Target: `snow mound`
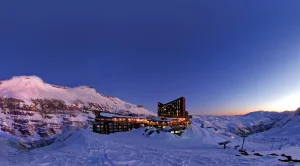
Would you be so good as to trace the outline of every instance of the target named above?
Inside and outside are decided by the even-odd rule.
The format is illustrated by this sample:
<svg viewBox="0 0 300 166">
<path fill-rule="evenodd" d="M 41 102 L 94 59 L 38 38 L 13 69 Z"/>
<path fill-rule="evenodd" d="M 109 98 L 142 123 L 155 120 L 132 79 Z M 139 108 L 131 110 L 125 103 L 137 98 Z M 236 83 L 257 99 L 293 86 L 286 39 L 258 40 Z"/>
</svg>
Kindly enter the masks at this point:
<svg viewBox="0 0 300 166">
<path fill-rule="evenodd" d="M 180 136 L 173 134 L 171 134 L 171 133 L 164 130 L 157 130 L 157 129 L 153 127 L 151 128 L 147 128 L 146 126 L 145 130 L 146 131 L 142 134 L 150 138 L 155 139 L 176 139 L 181 138 Z"/>
<path fill-rule="evenodd" d="M 211 130 L 203 128 L 201 128 L 199 124 L 193 123 L 191 125 L 187 127 L 185 131 L 183 132 L 182 137 L 186 139 L 198 139 L 200 142 L 208 144 L 215 144 L 219 142 L 231 140 L 230 138 L 217 133 Z"/>
<path fill-rule="evenodd" d="M 180 136 L 173 134 L 172 134 L 168 132 L 161 132 L 159 133 L 155 132 L 149 136 L 149 138 L 160 139 L 176 139 L 180 138 Z"/>
</svg>

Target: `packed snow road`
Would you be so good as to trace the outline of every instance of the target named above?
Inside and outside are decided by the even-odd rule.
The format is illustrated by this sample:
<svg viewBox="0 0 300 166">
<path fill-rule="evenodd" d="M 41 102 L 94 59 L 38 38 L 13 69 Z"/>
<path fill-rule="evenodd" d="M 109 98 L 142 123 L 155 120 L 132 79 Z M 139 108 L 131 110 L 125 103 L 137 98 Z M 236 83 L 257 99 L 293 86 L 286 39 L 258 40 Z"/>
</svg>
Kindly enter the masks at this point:
<svg viewBox="0 0 300 166">
<path fill-rule="evenodd" d="M 139 129 L 124 133 L 118 133 L 107 135 L 101 135 L 85 130 L 80 130 L 72 132 L 67 132 L 58 138 L 56 142 L 49 146 L 26 151 L 21 151 L 11 148 L 7 148 L 5 155 L 0 156 L 0 165 L 19 165 L 34 166 L 39 165 L 46 166 L 50 165 L 65 166 L 88 166 L 92 165 L 99 166 L 157 166 L 185 166 L 208 165 L 261 165 L 265 166 L 270 165 L 283 165 L 286 163 L 279 163 L 276 157 L 269 157 L 265 156 L 261 157 L 255 156 L 234 156 L 239 153 L 231 148 L 225 150 L 214 141 L 217 138 L 208 138 L 210 134 L 204 133 L 201 128 L 197 128 L 201 131 L 193 131 L 194 127 L 189 130 L 189 137 L 177 137 L 168 133 L 163 137 L 149 137 L 142 135 L 143 130 Z M 199 137 L 192 135 L 192 133 L 207 138 L 203 139 L 199 139 Z"/>
</svg>

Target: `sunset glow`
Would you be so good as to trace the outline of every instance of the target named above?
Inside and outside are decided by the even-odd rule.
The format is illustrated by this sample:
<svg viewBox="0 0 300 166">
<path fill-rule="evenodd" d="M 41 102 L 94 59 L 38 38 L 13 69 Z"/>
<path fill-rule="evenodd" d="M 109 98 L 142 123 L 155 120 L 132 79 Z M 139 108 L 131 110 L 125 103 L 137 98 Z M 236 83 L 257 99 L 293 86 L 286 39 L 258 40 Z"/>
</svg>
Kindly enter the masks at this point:
<svg viewBox="0 0 300 166">
<path fill-rule="evenodd" d="M 278 111 L 291 110 L 296 110 L 299 106 L 300 108 L 300 93 L 296 93 L 295 95 L 290 95 L 279 100 L 275 102 L 270 104 L 270 110 Z"/>
</svg>

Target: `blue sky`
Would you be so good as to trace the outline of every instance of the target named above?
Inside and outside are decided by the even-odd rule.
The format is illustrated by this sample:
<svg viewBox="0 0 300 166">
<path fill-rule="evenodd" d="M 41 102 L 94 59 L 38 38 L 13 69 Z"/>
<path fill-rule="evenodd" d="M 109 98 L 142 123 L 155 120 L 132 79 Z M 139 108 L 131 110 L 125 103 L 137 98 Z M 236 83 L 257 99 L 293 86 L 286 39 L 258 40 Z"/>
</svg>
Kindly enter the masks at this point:
<svg viewBox="0 0 300 166">
<path fill-rule="evenodd" d="M 117 96 L 126 101 L 143 105 L 151 110 L 156 111 L 157 101 L 166 102 L 184 95 L 187 99 L 187 109 L 193 114 L 199 113 L 206 114 L 238 114 L 258 110 L 275 110 L 296 109 L 300 104 L 297 99 L 300 94 L 300 79 L 299 75 L 300 57 L 300 12 L 297 8 L 300 4 L 293 0 L 294 4 L 283 1 L 253 1 L 249 2 L 235 1 L 226 2 L 222 1 L 148 1 L 127 1 L 107 2 L 53 1 L 49 3 L 38 1 L 27 1 L 16 4 L 11 2 L 0 2 L 0 79 L 7 79 L 16 75 L 37 75 L 47 82 L 67 86 L 89 85 L 94 87 L 101 93 L 113 96 Z"/>
</svg>

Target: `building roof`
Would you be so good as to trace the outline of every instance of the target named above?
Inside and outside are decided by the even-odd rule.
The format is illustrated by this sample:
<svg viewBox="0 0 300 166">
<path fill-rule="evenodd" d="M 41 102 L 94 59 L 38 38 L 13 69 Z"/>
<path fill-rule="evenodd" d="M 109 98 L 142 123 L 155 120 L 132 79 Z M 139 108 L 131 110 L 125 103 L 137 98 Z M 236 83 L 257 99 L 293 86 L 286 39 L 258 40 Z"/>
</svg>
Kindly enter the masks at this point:
<svg viewBox="0 0 300 166">
<path fill-rule="evenodd" d="M 157 102 L 163 105 L 167 105 L 174 102 L 178 100 L 185 100 L 185 97 L 182 96 L 182 97 L 176 99 L 164 104 L 165 103 Z"/>
<path fill-rule="evenodd" d="M 112 117 L 127 118 L 147 118 L 144 116 L 130 116 L 117 114 L 104 112 L 100 112 L 100 116 L 107 117 L 111 117 L 112 119 Z"/>
<path fill-rule="evenodd" d="M 132 116 L 129 118 L 148 118 L 145 116 Z"/>
<path fill-rule="evenodd" d="M 100 112 L 100 116 L 107 117 L 116 117 L 125 118 L 129 118 L 132 116 L 127 116 L 121 115 L 110 113 L 104 112 Z"/>
</svg>

